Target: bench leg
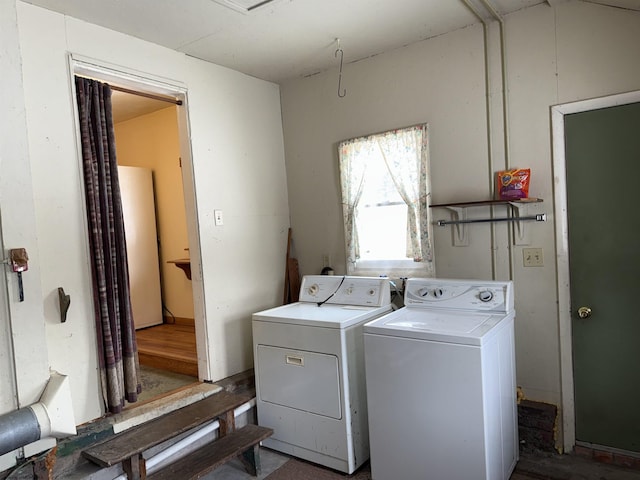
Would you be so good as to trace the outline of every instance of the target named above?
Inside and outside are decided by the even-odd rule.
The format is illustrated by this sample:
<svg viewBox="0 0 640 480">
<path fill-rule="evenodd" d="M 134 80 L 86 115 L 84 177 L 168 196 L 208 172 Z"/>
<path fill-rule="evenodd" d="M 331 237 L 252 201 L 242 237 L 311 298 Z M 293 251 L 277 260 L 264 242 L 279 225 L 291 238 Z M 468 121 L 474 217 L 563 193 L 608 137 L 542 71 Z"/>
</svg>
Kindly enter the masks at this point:
<svg viewBox="0 0 640 480">
<path fill-rule="evenodd" d="M 127 476 L 129 480 L 146 480 L 146 463 L 144 458 L 140 455 L 135 455 L 127 459 L 122 462 L 123 469 Z"/>
<path fill-rule="evenodd" d="M 243 452 L 240 458 L 248 473 L 253 476 L 258 476 L 261 471 L 260 454 L 259 449 L 259 445 L 255 445 L 247 450 Z"/>
<path fill-rule="evenodd" d="M 222 437 L 231 432 L 235 430 L 235 420 L 234 411 L 232 410 L 227 412 L 218 418 L 219 424 L 219 436 Z"/>
</svg>

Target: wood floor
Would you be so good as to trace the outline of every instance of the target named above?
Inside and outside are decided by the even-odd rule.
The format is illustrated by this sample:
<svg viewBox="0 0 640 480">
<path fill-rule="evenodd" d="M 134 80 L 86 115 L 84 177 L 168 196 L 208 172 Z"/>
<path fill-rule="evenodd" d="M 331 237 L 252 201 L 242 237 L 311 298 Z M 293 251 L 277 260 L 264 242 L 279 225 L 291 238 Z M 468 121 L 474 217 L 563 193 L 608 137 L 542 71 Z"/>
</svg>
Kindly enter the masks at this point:
<svg viewBox="0 0 640 480">
<path fill-rule="evenodd" d="M 195 329 L 194 325 L 172 324 L 163 324 L 138 330 L 136 336 L 139 358 L 141 364 L 186 375 L 198 377 L 196 344 L 195 335 Z"/>
</svg>

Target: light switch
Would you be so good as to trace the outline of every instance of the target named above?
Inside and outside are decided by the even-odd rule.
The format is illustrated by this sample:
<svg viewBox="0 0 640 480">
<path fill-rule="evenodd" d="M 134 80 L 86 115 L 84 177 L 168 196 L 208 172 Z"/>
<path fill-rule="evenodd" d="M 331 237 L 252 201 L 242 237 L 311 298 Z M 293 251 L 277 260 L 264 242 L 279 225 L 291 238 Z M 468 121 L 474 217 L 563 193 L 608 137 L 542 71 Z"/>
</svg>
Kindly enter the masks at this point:
<svg viewBox="0 0 640 480">
<path fill-rule="evenodd" d="M 523 248 L 523 263 L 525 267 L 540 267 L 544 266 L 543 249 L 541 248 Z"/>
<path fill-rule="evenodd" d="M 222 210 L 214 210 L 214 218 L 215 226 L 219 226 L 223 225 L 223 214 Z"/>
</svg>

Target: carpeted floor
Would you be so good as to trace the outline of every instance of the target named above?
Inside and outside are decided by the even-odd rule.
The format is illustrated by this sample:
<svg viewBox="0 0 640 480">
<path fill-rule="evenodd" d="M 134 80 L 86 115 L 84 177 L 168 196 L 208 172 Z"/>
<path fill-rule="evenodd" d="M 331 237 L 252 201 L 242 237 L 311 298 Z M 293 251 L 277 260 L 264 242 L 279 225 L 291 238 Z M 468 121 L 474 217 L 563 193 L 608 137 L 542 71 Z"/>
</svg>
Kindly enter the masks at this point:
<svg viewBox="0 0 640 480">
<path fill-rule="evenodd" d="M 136 406 L 157 397 L 191 384 L 198 382 L 197 378 L 172 372 L 162 370 L 147 366 L 140 365 L 140 373 L 142 388 L 142 392 L 138 397 L 138 402 L 132 405 Z"/>
<path fill-rule="evenodd" d="M 265 478 L 265 480 L 340 480 L 344 479 L 359 480 L 371 480 L 371 474 L 368 462 L 351 475 L 348 475 L 300 460 L 296 459 L 291 459 L 278 469 Z"/>
</svg>

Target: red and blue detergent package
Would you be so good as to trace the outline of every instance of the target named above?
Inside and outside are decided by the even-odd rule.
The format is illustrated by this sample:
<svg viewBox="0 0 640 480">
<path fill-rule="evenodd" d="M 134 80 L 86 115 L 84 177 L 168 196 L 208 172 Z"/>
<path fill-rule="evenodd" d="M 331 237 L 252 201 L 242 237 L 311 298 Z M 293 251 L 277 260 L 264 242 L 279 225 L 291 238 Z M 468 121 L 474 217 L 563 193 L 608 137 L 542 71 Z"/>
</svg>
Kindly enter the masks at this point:
<svg viewBox="0 0 640 480">
<path fill-rule="evenodd" d="M 501 200 L 507 200 L 528 198 L 530 178 L 530 169 L 510 169 L 512 170 L 501 171 L 497 172 L 497 188 L 498 198 Z"/>
</svg>

